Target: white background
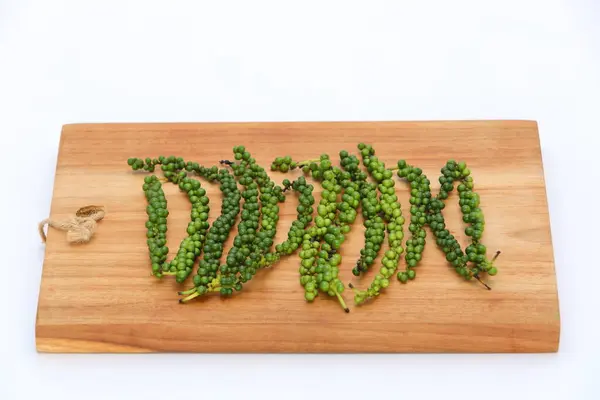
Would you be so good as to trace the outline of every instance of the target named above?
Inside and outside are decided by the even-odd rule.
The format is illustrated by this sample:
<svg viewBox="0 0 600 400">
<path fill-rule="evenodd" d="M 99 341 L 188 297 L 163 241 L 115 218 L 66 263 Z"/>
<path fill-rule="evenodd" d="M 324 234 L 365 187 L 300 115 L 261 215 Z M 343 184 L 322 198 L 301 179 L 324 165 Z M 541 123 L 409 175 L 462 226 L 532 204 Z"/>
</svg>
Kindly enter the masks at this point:
<svg viewBox="0 0 600 400">
<path fill-rule="evenodd" d="M 161 1 L 0 1 L 0 156 L 4 167 L 0 195 L 0 243 L 2 254 L 0 356 L 0 399 L 142 399 L 297 398 L 355 398 L 600 399 L 600 347 L 598 285 L 600 222 L 598 216 L 598 170 L 600 91 L 600 1 L 362 1 Z M 60 126 L 71 122 L 475 119 L 536 119 L 539 123 L 549 201 L 560 298 L 562 333 L 559 353 L 544 355 L 177 355 L 42 355 L 35 352 L 34 325 L 43 253 L 35 224 L 49 213 Z"/>
</svg>

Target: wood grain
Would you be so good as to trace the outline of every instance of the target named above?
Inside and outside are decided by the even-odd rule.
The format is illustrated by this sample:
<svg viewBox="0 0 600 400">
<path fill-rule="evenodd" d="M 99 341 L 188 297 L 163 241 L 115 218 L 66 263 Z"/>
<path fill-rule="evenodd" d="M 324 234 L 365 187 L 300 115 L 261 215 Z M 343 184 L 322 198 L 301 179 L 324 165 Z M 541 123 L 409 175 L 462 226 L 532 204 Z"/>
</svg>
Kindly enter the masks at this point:
<svg viewBox="0 0 600 400">
<path fill-rule="evenodd" d="M 48 234 L 36 325 L 37 349 L 43 352 L 524 352 L 554 352 L 558 350 L 560 323 L 550 228 L 537 124 L 530 121 L 446 121 L 434 122 L 257 123 L 153 124 L 80 124 L 63 126 L 51 210 L 52 218 L 64 218 L 86 204 L 104 204 L 108 210 L 92 241 L 85 245 L 68 245 L 63 232 L 51 230 Z M 483 241 L 490 251 L 503 250 L 497 263 L 500 273 L 489 280 L 492 292 L 457 278 L 428 232 L 428 241 L 416 281 L 404 286 L 395 281 L 377 301 L 344 313 L 335 301 L 321 296 L 312 304 L 306 304 L 298 278 L 298 255 L 286 259 L 270 270 L 260 271 L 241 294 L 225 300 L 215 296 L 181 306 L 175 292 L 182 288 L 171 279 L 158 280 L 150 275 L 145 236 L 145 199 L 141 188 L 145 174 L 132 172 L 126 164 L 127 158 L 174 154 L 209 166 L 231 155 L 233 145 L 244 144 L 265 168 L 275 156 L 288 154 L 297 159 L 308 159 L 325 152 L 335 157 L 342 148 L 354 153 L 360 141 L 373 144 L 381 160 L 392 166 L 400 157 L 422 168 L 432 181 L 433 192 L 437 192 L 439 171 L 447 159 L 465 160 L 471 168 L 487 222 Z M 191 205 L 175 185 L 165 185 L 170 210 L 168 239 L 173 253 L 183 239 Z M 350 271 L 364 240 L 360 216 L 342 250 L 342 280 L 364 288 L 373 277 L 374 268 L 365 280 L 353 277 Z M 450 230 L 466 245 L 456 194 L 451 195 L 445 213 Z M 282 240 L 295 216 L 297 198 L 291 195 L 282 207 L 277 239 Z M 221 197 L 217 186 L 204 183 L 211 200 L 211 221 L 219 214 Z M 406 214 L 409 196 L 407 184 L 397 181 L 397 192 Z M 270 173 L 279 183 L 285 175 Z M 344 294 L 350 305 L 353 299 L 349 290 Z"/>
</svg>

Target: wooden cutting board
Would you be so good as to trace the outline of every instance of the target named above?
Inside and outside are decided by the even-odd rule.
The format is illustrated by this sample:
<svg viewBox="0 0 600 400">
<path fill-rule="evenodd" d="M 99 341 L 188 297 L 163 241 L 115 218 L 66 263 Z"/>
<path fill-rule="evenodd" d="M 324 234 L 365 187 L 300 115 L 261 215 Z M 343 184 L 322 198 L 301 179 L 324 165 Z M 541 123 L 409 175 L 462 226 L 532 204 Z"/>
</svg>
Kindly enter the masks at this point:
<svg viewBox="0 0 600 400">
<path fill-rule="evenodd" d="M 80 124 L 63 126 L 50 216 L 61 220 L 88 204 L 105 204 L 107 212 L 90 244 L 68 245 L 64 231 L 49 230 L 36 322 L 37 350 L 44 352 L 380 352 L 556 352 L 559 345 L 560 319 L 547 203 L 537 124 L 530 121 L 458 121 L 446 122 L 126 124 Z M 267 169 L 274 156 L 290 155 L 299 161 L 327 153 L 334 159 L 342 148 L 355 153 L 358 142 L 372 143 L 379 157 L 390 167 L 402 158 L 424 170 L 432 182 L 432 191 L 437 194 L 440 169 L 449 158 L 468 162 L 487 222 L 483 240 L 491 254 L 500 248 L 499 274 L 488 280 L 493 291 L 458 278 L 436 246 L 430 231 L 416 281 L 402 286 L 396 279 L 379 299 L 370 304 L 355 308 L 350 289 L 344 293 L 352 312 L 345 314 L 335 300 L 321 296 L 312 304 L 305 303 L 299 282 L 297 253 L 271 269 L 259 272 L 240 294 L 225 300 L 215 296 L 181 306 L 175 291 L 190 287 L 190 282 L 182 286 L 167 278 L 159 280 L 150 275 L 145 235 L 146 201 L 141 187 L 146 173 L 132 172 L 126 162 L 129 157 L 176 155 L 209 166 L 232 156 L 232 146 L 243 144 Z M 185 233 L 191 205 L 175 185 L 164 184 L 170 209 L 168 237 L 172 257 Z M 362 221 L 360 215 L 342 249 L 341 278 L 363 289 L 370 282 L 377 267 L 365 278 L 357 279 L 350 272 L 364 243 Z M 451 195 L 445 213 L 450 230 L 466 245 L 456 193 Z M 291 194 L 281 208 L 277 242 L 283 240 L 294 217 L 298 198 Z M 220 213 L 220 192 L 217 185 L 204 183 L 211 200 L 210 222 Z M 404 211 L 408 215 L 409 185 L 397 179 L 396 189 Z M 289 175 L 269 173 L 278 183 Z"/>
</svg>

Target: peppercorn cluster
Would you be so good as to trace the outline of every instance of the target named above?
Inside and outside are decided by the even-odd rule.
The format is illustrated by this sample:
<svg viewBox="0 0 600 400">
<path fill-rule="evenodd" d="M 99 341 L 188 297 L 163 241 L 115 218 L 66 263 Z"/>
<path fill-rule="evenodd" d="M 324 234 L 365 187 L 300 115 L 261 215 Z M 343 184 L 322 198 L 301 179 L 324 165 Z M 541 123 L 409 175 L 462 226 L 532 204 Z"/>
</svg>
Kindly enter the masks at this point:
<svg viewBox="0 0 600 400">
<path fill-rule="evenodd" d="M 344 311 L 349 312 L 343 295 L 345 288 L 341 277 L 343 264 L 342 247 L 360 211 L 364 228 L 364 245 L 355 261 L 348 263 L 348 270 L 362 280 L 377 261 L 384 246 L 379 269 L 363 289 L 348 285 L 354 291 L 354 304 L 361 305 L 377 298 L 391 285 L 392 277 L 405 284 L 416 278 L 416 270 L 423 257 L 427 236 L 426 228 L 430 229 L 438 248 L 442 250 L 449 265 L 466 280 L 476 280 L 491 289 L 481 278 L 486 274 L 493 277 L 498 271 L 495 262 L 499 252 L 491 259 L 487 258 L 487 248 L 482 242 L 485 224 L 479 196 L 474 190 L 474 180 L 466 163 L 450 160 L 441 168 L 440 189 L 436 196 L 432 195 L 431 182 L 421 169 L 401 159 L 391 169 L 376 155 L 373 146 L 361 142 L 357 147 L 360 158 L 344 150 L 339 152 L 339 167 L 334 164 L 327 153 L 311 160 L 295 161 L 288 155 L 274 158 L 270 166 L 271 172 L 294 173 L 299 176 L 291 180 L 286 178 L 278 185 L 244 146 L 234 146 L 232 160 L 221 160 L 218 166 L 206 167 L 179 157 L 131 158 L 126 162 L 135 171 L 155 172 L 159 166 L 164 177 L 153 174 L 144 177 L 142 186 L 146 201 L 146 235 L 151 273 L 158 278 L 172 275 L 179 284 L 184 284 L 193 273 L 193 287 L 179 292 L 182 304 L 214 292 L 227 298 L 242 290 L 262 269 L 274 267 L 280 260 L 299 252 L 299 280 L 306 302 L 312 302 L 320 295 L 336 299 Z M 166 233 L 169 213 L 163 183 L 176 184 L 191 203 L 190 219 L 186 229 L 186 234 L 173 258 L 169 261 Z M 462 217 L 466 227 L 464 231 L 470 242 L 464 250 L 446 225 L 443 213 L 447 200 L 456 185 Z M 291 224 L 285 241 L 275 244 L 280 207 L 289 193 L 297 194 L 296 218 Z M 394 172 L 410 189 L 409 205 L 408 240 L 404 241 L 405 218 L 396 191 Z M 209 224 L 210 201 L 201 181 L 218 184 L 222 195 L 220 214 Z M 223 260 L 225 245 L 237 222 L 237 232 Z M 310 179 L 320 186 L 320 197 L 317 204 L 314 196 L 315 188 Z"/>
</svg>

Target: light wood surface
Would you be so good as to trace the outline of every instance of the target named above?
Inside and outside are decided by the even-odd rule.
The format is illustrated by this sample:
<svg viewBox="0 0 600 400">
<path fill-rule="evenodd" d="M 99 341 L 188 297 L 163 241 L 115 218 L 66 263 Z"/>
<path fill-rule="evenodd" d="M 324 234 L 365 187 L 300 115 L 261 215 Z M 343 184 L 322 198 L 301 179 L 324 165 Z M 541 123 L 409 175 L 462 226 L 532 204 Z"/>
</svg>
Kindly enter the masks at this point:
<svg viewBox="0 0 600 400">
<path fill-rule="evenodd" d="M 52 230 L 48 233 L 36 325 L 37 350 L 44 352 L 545 352 L 558 351 L 560 319 L 547 203 L 537 125 L 530 121 L 445 121 L 439 122 L 143 124 L 86 124 L 63 126 L 51 210 L 52 218 L 64 218 L 89 203 L 106 205 L 107 213 L 90 244 L 68 245 L 64 232 Z M 146 173 L 132 173 L 125 160 L 130 157 L 176 155 L 210 166 L 225 158 L 231 158 L 233 145 L 243 144 L 265 168 L 275 156 L 288 155 L 299 160 L 329 153 L 334 159 L 342 148 L 355 153 L 358 142 L 372 143 L 379 157 L 390 167 L 402 158 L 424 170 L 432 182 L 433 193 L 437 193 L 439 170 L 448 159 L 463 160 L 470 166 L 487 224 L 483 239 L 489 251 L 503 250 L 497 264 L 500 274 L 488 280 L 491 291 L 458 278 L 436 246 L 430 231 L 416 281 L 402 286 L 396 279 L 379 299 L 369 305 L 354 307 L 350 289 L 344 293 L 352 312 L 345 314 L 335 300 L 320 295 L 312 305 L 305 302 L 299 281 L 297 252 L 270 270 L 260 271 L 239 295 L 224 300 L 215 296 L 180 306 L 176 291 L 190 287 L 191 278 L 183 287 L 168 278 L 159 280 L 150 275 L 145 235 L 146 203 L 141 187 Z M 172 257 L 185 233 L 191 204 L 175 185 L 164 184 L 170 210 L 168 238 Z M 360 215 L 342 249 L 341 277 L 361 288 L 369 284 L 378 266 L 365 278 L 354 278 L 350 271 L 364 242 L 362 222 Z M 450 196 L 445 212 L 449 229 L 466 245 L 456 192 Z M 298 198 L 291 194 L 281 208 L 277 239 L 283 240 L 294 217 Z M 202 181 L 211 199 L 210 222 L 219 214 L 221 196 L 217 185 Z M 408 185 L 397 179 L 396 188 L 404 213 L 408 214 Z M 278 183 L 290 175 L 269 172 Z"/>
</svg>

